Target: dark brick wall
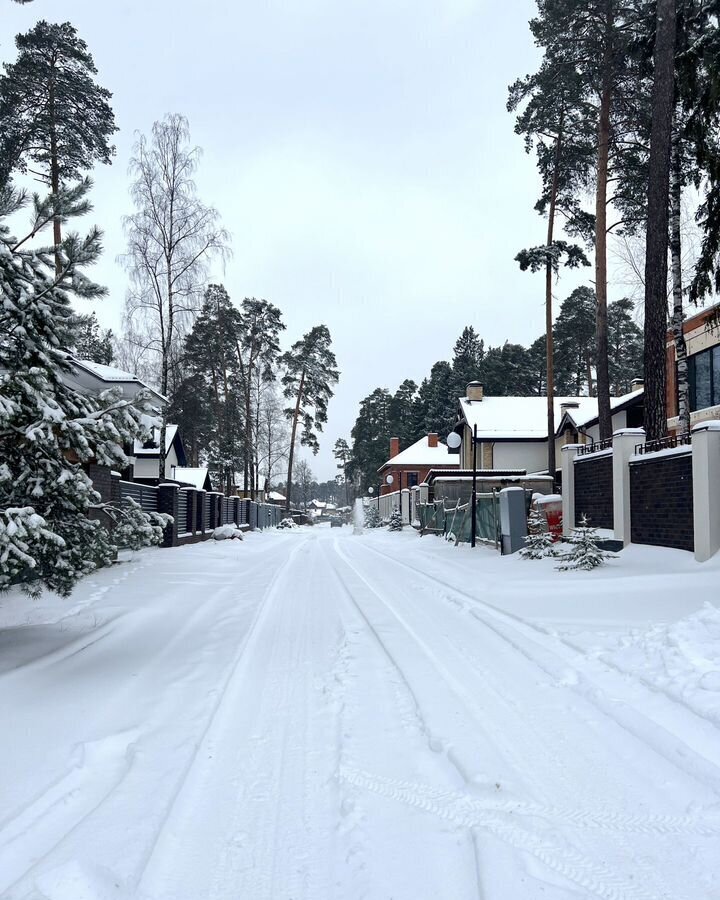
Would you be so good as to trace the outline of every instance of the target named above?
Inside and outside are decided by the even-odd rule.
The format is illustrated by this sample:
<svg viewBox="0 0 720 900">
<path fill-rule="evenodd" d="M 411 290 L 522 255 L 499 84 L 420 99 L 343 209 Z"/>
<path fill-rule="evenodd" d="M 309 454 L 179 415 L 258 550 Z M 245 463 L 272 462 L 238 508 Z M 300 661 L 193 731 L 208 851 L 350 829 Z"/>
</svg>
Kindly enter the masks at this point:
<svg viewBox="0 0 720 900">
<path fill-rule="evenodd" d="M 92 463 L 88 467 L 88 475 L 92 482 L 95 490 L 100 494 L 102 502 L 109 502 L 113 499 L 112 492 L 112 482 L 111 469 L 107 466 L 99 465 Z"/>
<path fill-rule="evenodd" d="M 671 547 L 690 551 L 694 549 L 692 455 L 661 456 L 630 464 L 631 522 L 631 539 L 633 543 Z"/>
<path fill-rule="evenodd" d="M 575 516 L 576 524 L 580 523 L 581 516 L 585 513 L 592 527 L 613 529 L 613 486 L 612 455 L 608 454 L 594 458 L 588 458 L 574 464 L 575 486 Z"/>
</svg>

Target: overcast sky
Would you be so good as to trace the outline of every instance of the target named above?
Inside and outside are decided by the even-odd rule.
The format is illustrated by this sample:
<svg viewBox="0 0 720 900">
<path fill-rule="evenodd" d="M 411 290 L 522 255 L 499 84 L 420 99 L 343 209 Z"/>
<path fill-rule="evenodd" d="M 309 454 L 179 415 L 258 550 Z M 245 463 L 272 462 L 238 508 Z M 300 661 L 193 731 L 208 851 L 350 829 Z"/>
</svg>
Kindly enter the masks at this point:
<svg viewBox="0 0 720 900">
<path fill-rule="evenodd" d="M 95 307 L 101 324 L 118 328 L 127 279 L 115 259 L 125 249 L 120 217 L 129 211 L 127 165 L 136 130 L 145 132 L 167 112 L 183 112 L 190 121 L 193 142 L 205 149 L 197 180 L 202 199 L 216 206 L 232 236 L 233 259 L 211 279 L 223 282 L 237 303 L 246 295 L 267 298 L 283 310 L 287 345 L 318 322 L 329 326 L 342 377 L 332 402 L 319 456 L 308 459 L 318 479 L 336 475 L 332 447 L 337 437 L 349 438 L 360 400 L 378 385 L 392 390 L 407 376 L 419 382 L 437 359 L 449 359 L 456 336 L 470 323 L 490 345 L 508 340 L 527 344 L 543 332 L 543 276 L 521 273 L 512 258 L 520 247 L 542 243 L 544 225 L 532 208 L 539 188 L 533 158 L 526 155 L 505 107 L 508 83 L 533 68 L 538 57 L 526 24 L 536 8 L 532 0 L 360 0 L 200 0 L 39 0 L 23 7 L 1 0 L 0 57 L 14 60 L 13 34 L 28 30 L 39 19 L 73 22 L 95 56 L 101 84 L 111 90 L 119 130 L 114 165 L 95 169 L 92 219 L 105 230 L 105 255 L 93 274 L 111 293 Z M 568 275 L 556 286 L 559 300 L 579 282 L 578 275 Z"/>
</svg>

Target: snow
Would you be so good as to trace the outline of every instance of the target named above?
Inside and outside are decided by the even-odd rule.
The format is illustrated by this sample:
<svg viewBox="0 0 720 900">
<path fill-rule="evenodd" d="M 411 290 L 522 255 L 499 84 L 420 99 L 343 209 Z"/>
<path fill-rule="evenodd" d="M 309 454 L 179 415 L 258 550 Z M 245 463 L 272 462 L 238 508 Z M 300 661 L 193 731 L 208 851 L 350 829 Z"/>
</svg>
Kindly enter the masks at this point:
<svg viewBox="0 0 720 900">
<path fill-rule="evenodd" d="M 208 476 L 208 467 L 174 467 L 174 476 L 177 481 L 184 482 L 191 485 L 196 489 L 203 489 Z"/>
<path fill-rule="evenodd" d="M 134 445 L 133 456 L 142 456 L 147 455 L 156 456 L 158 452 L 160 436 L 160 429 L 156 426 L 153 430 L 154 440 L 153 446 L 149 447 L 144 447 L 141 441 L 136 440 Z M 166 437 L 165 441 L 166 455 L 172 445 L 178 430 L 177 424 L 172 424 L 168 423 L 166 426 Z"/>
<path fill-rule="evenodd" d="M 720 897 L 720 614 L 716 604 L 720 558 L 701 566 L 682 551 L 632 546 L 595 572 L 558 573 L 552 560 L 527 561 L 403 531 L 314 528 L 246 534 L 245 541 L 206 542 L 169 550 L 151 550 L 84 580 L 68 601 L 46 593 L 35 603 L 15 593 L 0 596 L 0 721 L 11 724 L 0 746 L 0 896 L 5 900 L 357 900 L 582 900 L 586 898 L 704 900 Z"/>
<path fill-rule="evenodd" d="M 463 415 L 470 429 L 477 425 L 479 437 L 485 439 L 542 439 L 547 437 L 547 396 L 501 397 L 485 396 L 482 401 L 470 401 L 466 398 L 461 398 L 460 403 Z M 555 422 L 559 422 L 565 412 L 580 429 L 596 419 L 598 414 L 597 397 L 554 397 Z M 611 399 L 611 410 L 617 410 L 639 393 L 635 392 Z M 564 409 L 563 404 L 572 404 Z"/>
<path fill-rule="evenodd" d="M 428 442 L 429 437 L 425 436 L 390 459 L 381 467 L 380 471 L 387 466 L 429 466 L 440 469 L 455 468 L 459 467 L 459 455 L 450 453 L 446 445 L 439 441 L 436 447 L 431 447 Z"/>
</svg>

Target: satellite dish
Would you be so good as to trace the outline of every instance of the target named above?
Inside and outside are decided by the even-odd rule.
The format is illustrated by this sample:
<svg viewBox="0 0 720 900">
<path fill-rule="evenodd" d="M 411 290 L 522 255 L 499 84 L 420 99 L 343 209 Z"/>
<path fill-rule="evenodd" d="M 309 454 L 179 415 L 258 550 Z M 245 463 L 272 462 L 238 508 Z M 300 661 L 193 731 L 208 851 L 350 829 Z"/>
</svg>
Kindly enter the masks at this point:
<svg viewBox="0 0 720 900">
<path fill-rule="evenodd" d="M 458 449 L 462 442 L 461 436 L 456 432 L 451 432 L 447 437 L 447 446 L 451 449 Z"/>
</svg>

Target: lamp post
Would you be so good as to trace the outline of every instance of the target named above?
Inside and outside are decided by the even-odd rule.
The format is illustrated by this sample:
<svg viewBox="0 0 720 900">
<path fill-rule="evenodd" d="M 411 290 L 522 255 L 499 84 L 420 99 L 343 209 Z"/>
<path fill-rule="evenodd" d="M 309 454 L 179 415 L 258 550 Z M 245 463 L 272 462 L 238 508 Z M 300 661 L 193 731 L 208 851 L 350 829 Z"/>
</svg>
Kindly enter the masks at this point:
<svg viewBox="0 0 720 900">
<path fill-rule="evenodd" d="M 472 469 L 473 473 L 472 480 L 471 507 L 471 547 L 476 547 L 476 522 L 477 500 L 477 424 L 473 426 L 472 448 Z M 447 438 L 447 446 L 454 450 L 460 447 L 462 440 L 460 436 L 457 432 L 451 432 Z"/>
</svg>

